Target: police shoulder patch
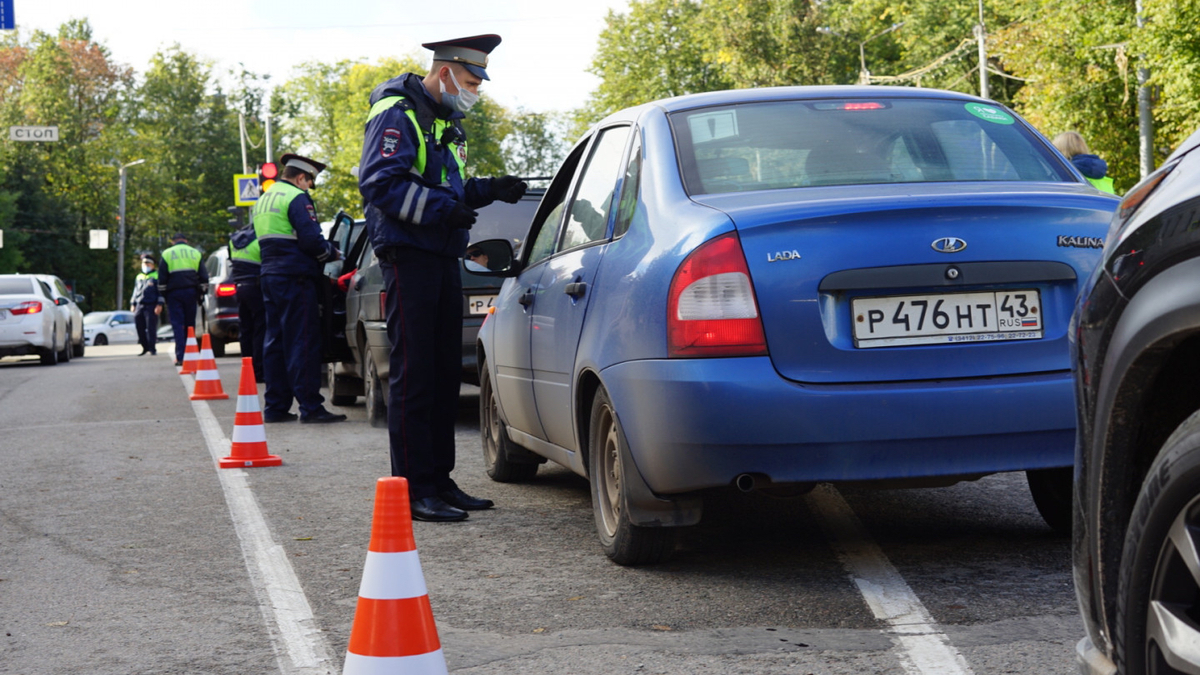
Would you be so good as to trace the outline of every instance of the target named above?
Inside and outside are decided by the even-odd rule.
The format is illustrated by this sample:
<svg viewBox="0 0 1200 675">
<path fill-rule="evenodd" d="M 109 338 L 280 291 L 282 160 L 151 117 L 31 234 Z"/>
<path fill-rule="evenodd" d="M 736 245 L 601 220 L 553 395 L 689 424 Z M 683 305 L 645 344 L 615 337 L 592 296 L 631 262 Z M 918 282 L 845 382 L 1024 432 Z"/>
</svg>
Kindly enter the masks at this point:
<svg viewBox="0 0 1200 675">
<path fill-rule="evenodd" d="M 387 128 L 382 132 L 381 139 L 380 153 L 381 157 L 388 158 L 396 154 L 401 137 L 400 129 L 394 128 Z"/>
<path fill-rule="evenodd" d="M 467 160 L 467 146 L 465 141 L 458 146 L 458 156 L 460 161 L 465 164 Z"/>
<path fill-rule="evenodd" d="M 309 215 L 312 220 L 316 221 L 317 219 L 314 206 L 312 203 L 306 204 L 306 209 Z"/>
</svg>

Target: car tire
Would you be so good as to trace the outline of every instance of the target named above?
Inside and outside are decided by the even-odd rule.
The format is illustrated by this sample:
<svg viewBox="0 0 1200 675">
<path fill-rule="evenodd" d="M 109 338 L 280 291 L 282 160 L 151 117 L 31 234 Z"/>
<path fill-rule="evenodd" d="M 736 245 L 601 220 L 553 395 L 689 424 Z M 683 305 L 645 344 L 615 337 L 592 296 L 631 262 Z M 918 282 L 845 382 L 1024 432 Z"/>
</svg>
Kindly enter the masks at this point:
<svg viewBox="0 0 1200 675">
<path fill-rule="evenodd" d="M 387 415 L 387 403 L 374 359 L 369 353 L 369 351 L 365 351 L 367 361 L 366 376 L 364 384 L 367 419 L 371 426 L 377 428 L 387 428 L 388 424 Z"/>
<path fill-rule="evenodd" d="M 486 470 L 489 477 L 496 482 L 507 483 L 517 483 L 531 480 L 536 474 L 540 463 L 537 456 L 518 446 L 508 438 L 507 429 L 499 414 L 497 396 L 492 384 L 492 379 L 485 363 L 481 363 L 479 371 L 480 375 L 480 425 L 481 443 Z"/>
<path fill-rule="evenodd" d="M 597 392 L 592 405 L 589 428 L 589 476 L 594 514 L 598 533 L 605 554 L 615 563 L 626 566 L 657 564 L 666 560 L 675 552 L 676 528 L 666 527 L 645 527 L 631 524 L 628 513 L 628 482 L 622 479 L 625 473 L 637 469 L 626 465 L 626 457 L 630 456 L 623 431 L 607 392 L 601 387 Z"/>
<path fill-rule="evenodd" d="M 1030 470 L 1026 471 L 1027 483 L 1035 504 L 1044 521 L 1058 534 L 1067 536 L 1071 535 L 1073 516 L 1072 505 L 1073 483 L 1073 467 L 1061 467 L 1048 469 Z"/>
<path fill-rule="evenodd" d="M 73 350 L 73 358 L 80 358 L 84 357 L 85 353 L 86 346 L 85 342 L 82 337 L 78 343 L 79 344 L 74 345 Z"/>
<path fill-rule="evenodd" d="M 43 350 L 40 354 L 40 361 L 41 365 L 53 366 L 58 364 L 59 360 L 59 351 L 56 344 L 52 344 L 52 346 Z"/>
<path fill-rule="evenodd" d="M 226 356 L 226 344 L 224 341 L 215 339 L 210 339 L 210 346 L 215 358 L 220 358 Z"/>
<path fill-rule="evenodd" d="M 58 354 L 58 361 L 61 363 L 67 363 L 70 361 L 72 349 L 70 342 L 69 331 L 66 336 L 67 340 L 63 347 Z"/>
<path fill-rule="evenodd" d="M 94 339 L 94 346 L 104 346 L 108 344 L 108 340 L 105 334 L 98 334 Z"/>
<path fill-rule="evenodd" d="M 336 375 L 336 368 L 337 364 L 331 363 L 327 365 L 327 381 L 332 405 L 342 407 L 351 406 L 355 404 L 357 400 L 357 395 L 344 393 L 346 389 L 354 390 L 350 377 L 345 375 Z"/>
<path fill-rule="evenodd" d="M 1150 468 L 1138 494 L 1125 539 L 1118 584 L 1115 640 L 1116 662 L 1122 675 L 1143 675 L 1151 673 L 1196 672 L 1200 669 L 1200 659 L 1194 659 L 1192 619 L 1200 610 L 1200 581 L 1189 571 L 1188 560 L 1194 558 L 1200 534 L 1200 411 L 1185 421 L 1168 439 Z M 1175 648 L 1163 637 L 1170 622 L 1179 622 Z"/>
</svg>

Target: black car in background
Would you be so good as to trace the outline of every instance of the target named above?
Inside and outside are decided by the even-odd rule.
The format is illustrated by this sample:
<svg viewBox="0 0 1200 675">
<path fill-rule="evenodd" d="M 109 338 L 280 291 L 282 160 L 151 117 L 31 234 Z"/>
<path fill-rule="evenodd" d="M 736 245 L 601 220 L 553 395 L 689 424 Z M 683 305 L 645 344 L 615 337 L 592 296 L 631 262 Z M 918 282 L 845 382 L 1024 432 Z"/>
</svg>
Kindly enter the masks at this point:
<svg viewBox="0 0 1200 675">
<path fill-rule="evenodd" d="M 1197 131 L 1161 167 L 1126 194 L 1105 239 L 1103 259 L 1078 298 L 1071 331 L 1078 412 L 1078 432 L 1074 479 L 1073 561 L 1075 585 L 1087 633 L 1076 649 L 1082 672 L 1139 674 L 1200 673 L 1200 135 Z"/>
<path fill-rule="evenodd" d="M 230 278 L 232 272 L 228 246 L 221 246 L 208 256 L 204 263 L 209 275 L 209 284 L 202 294 L 195 325 L 198 344 L 204 332 L 209 334 L 212 351 L 215 357 L 224 357 L 227 343 L 237 343 L 240 338 L 240 324 L 238 316 L 237 288 Z"/>
<path fill-rule="evenodd" d="M 359 395 L 365 396 L 369 421 L 375 426 L 386 426 L 386 400 L 390 345 L 386 330 L 382 271 L 366 236 L 365 221 L 353 219 L 342 211 L 335 219 L 328 236 L 343 252 L 345 260 L 326 265 L 326 275 L 332 280 L 353 271 L 344 299 L 345 325 L 344 339 L 349 359 L 325 358 L 329 364 L 328 379 L 332 405 L 351 405 Z M 477 220 L 471 231 L 471 240 L 506 238 L 519 247 L 545 191 L 540 185 L 547 179 L 530 178 L 531 188 L 517 204 L 496 202 L 479 210 Z M 498 293 L 502 279 L 480 276 L 463 271 L 463 335 L 462 382 L 478 385 L 475 336 Z M 340 300 L 334 297 L 330 314 L 337 316 Z"/>
</svg>

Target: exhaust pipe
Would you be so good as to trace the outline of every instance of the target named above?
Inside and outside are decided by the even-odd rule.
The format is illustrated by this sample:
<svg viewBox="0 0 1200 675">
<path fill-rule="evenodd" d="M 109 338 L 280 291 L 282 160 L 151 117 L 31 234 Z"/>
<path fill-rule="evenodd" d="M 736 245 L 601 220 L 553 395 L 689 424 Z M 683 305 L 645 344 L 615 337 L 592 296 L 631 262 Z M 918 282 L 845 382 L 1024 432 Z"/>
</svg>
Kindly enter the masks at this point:
<svg viewBox="0 0 1200 675">
<path fill-rule="evenodd" d="M 743 473 L 736 477 L 734 483 L 738 490 L 744 493 L 751 492 L 755 487 L 756 480 L 754 476 L 748 473 Z"/>
</svg>

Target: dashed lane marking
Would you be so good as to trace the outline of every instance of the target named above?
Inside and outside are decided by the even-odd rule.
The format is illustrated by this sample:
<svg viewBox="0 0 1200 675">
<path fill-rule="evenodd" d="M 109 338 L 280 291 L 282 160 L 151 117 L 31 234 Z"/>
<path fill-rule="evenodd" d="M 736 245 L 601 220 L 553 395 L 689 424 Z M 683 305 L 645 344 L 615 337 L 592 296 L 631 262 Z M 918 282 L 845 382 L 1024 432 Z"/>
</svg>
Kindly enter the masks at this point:
<svg viewBox="0 0 1200 675">
<path fill-rule="evenodd" d="M 249 575 L 270 635 L 280 672 L 286 675 L 333 675 L 331 650 L 316 623 L 308 600 L 283 547 L 275 541 L 247 480 L 248 475 L 245 469 L 220 469 L 217 462 L 230 454 L 230 443 L 206 401 L 192 401 L 192 406 L 221 484 L 241 546 Z M 193 391 L 193 377 L 180 375 L 187 392 Z"/>
<path fill-rule="evenodd" d="M 899 651 L 899 659 L 906 673 L 913 675 L 973 675 L 973 671 L 959 651 L 954 647 L 916 595 L 874 541 L 841 495 L 831 485 L 820 485 L 807 496 L 809 506 L 821 516 L 823 525 L 832 537 L 834 549 L 876 618 L 889 624 L 887 632 Z"/>
</svg>

